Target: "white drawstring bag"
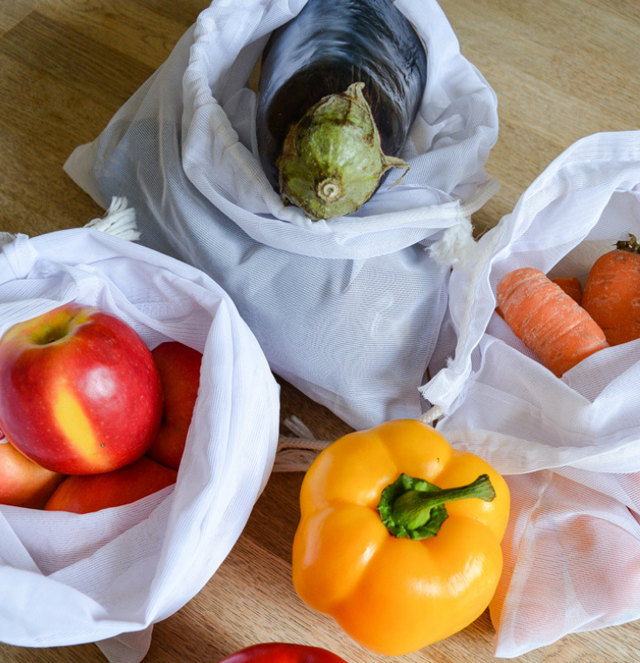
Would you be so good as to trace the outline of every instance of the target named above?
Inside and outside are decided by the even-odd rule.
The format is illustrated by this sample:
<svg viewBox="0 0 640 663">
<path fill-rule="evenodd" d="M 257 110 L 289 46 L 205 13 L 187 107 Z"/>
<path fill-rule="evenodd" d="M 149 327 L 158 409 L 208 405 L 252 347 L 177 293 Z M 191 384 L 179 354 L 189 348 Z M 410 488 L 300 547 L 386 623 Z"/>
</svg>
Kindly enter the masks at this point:
<svg viewBox="0 0 640 663">
<path fill-rule="evenodd" d="M 640 132 L 601 133 L 581 140 L 558 157 L 527 189 L 512 212 L 478 241 L 476 262 L 455 269 L 450 281 L 450 317 L 457 343 L 453 358 L 420 390 L 440 418 L 436 428 L 458 447 L 479 454 L 508 478 L 514 506 L 504 546 L 505 570 L 490 611 L 496 628 L 495 653 L 497 657 L 514 657 L 570 634 L 640 619 L 640 339 L 596 352 L 558 379 L 541 364 L 495 312 L 497 280 L 512 270 L 529 265 L 553 276 L 577 276 L 583 284 L 594 261 L 632 233 L 640 237 Z"/>
<path fill-rule="evenodd" d="M 137 331 L 151 349 L 166 340 L 176 340 L 203 352 L 200 388 L 176 484 L 132 504 L 83 515 L 0 505 L 0 642 L 29 647 L 51 647 L 96 642 L 111 663 L 140 663 L 149 648 L 153 624 L 173 614 L 198 593 L 219 567 L 239 537 L 271 472 L 278 440 L 279 392 L 263 353 L 226 293 L 209 277 L 193 267 L 145 247 L 93 229 L 80 228 L 33 237 L 3 235 L 0 256 L 0 335 L 11 325 L 72 301 L 98 306 L 120 317 Z"/>
<path fill-rule="evenodd" d="M 65 165 L 65 171 L 103 207 L 113 195 L 125 195 L 136 210 L 143 244 L 191 263 L 212 276 L 228 292 L 259 341 L 274 371 L 357 429 L 391 418 L 420 415 L 422 405 L 419 392 L 446 307 L 448 267 L 472 248 L 470 216 L 496 191 L 496 181 L 487 179 L 484 165 L 498 134 L 497 97 L 478 70 L 461 55 L 455 34 L 435 0 L 397 0 L 395 4 L 415 26 L 428 48 L 427 87 L 421 107 L 402 155 L 411 169 L 397 186 L 390 188 L 401 172 L 394 171 L 374 196 L 352 216 L 313 223 L 295 206 L 284 206 L 266 178 L 257 157 L 255 129 L 256 96 L 247 83 L 272 30 L 296 16 L 306 0 L 216 0 L 204 11 L 175 47 L 169 58 L 117 113 L 96 140 L 75 150 Z"/>
</svg>

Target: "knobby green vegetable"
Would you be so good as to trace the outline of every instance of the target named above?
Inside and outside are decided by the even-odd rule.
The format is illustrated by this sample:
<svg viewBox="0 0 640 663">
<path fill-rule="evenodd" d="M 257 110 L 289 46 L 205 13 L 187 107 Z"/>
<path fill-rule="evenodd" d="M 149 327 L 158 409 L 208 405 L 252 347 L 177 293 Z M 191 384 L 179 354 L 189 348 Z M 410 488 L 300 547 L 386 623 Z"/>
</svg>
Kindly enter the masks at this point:
<svg viewBox="0 0 640 663">
<path fill-rule="evenodd" d="M 309 0 L 299 15 L 273 33 L 263 53 L 256 124 L 259 156 L 264 169 L 272 184 L 286 202 L 299 206 L 313 219 L 328 219 L 353 213 L 371 197 L 390 168 L 408 169 L 408 164 L 399 157 L 422 100 L 426 83 L 426 50 L 414 28 L 390 0 Z"/>
<path fill-rule="evenodd" d="M 410 166 L 402 159 L 384 154 L 381 149 L 380 138 L 370 107 L 363 94 L 364 83 L 360 82 L 351 85 L 344 93 L 326 96 L 310 109 L 300 121 L 290 129 L 284 144 L 282 155 L 278 161 L 280 190 L 283 198 L 300 207 L 314 218 L 329 218 L 348 215 L 357 209 L 373 195 L 383 175 L 393 167 L 407 170 Z"/>
</svg>

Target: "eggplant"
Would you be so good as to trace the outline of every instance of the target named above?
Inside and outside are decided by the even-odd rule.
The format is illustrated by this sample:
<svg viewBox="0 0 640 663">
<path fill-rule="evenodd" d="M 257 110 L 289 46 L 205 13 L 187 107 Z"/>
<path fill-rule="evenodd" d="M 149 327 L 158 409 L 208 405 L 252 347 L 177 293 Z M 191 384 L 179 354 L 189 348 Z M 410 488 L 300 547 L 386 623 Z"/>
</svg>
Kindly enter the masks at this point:
<svg viewBox="0 0 640 663">
<path fill-rule="evenodd" d="M 297 205 L 313 219 L 326 219 L 351 214 L 364 204 L 380 185 L 383 175 L 392 167 L 408 169 L 408 164 L 398 157 L 419 109 L 426 85 L 427 53 L 422 41 L 412 25 L 390 0 L 309 0 L 298 15 L 272 33 L 262 55 L 256 119 L 257 148 L 262 166 L 270 182 L 285 202 Z"/>
</svg>

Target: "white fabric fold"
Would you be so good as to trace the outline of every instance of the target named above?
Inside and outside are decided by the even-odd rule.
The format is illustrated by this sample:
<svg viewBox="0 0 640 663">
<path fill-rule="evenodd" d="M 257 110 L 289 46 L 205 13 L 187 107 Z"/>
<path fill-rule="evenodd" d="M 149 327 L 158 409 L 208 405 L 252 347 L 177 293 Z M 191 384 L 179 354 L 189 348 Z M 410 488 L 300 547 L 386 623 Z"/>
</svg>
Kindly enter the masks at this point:
<svg viewBox="0 0 640 663">
<path fill-rule="evenodd" d="M 420 416 L 422 404 L 418 388 L 423 382 L 446 309 L 446 293 L 450 266 L 472 258 L 475 250 L 469 216 L 496 191 L 496 181 L 487 178 L 485 163 L 498 135 L 497 96 L 474 65 L 463 57 L 455 33 L 435 0 L 397 0 L 396 5 L 416 27 L 428 49 L 427 85 L 422 104 L 402 155 L 410 164 L 410 170 L 395 188 L 393 172 L 373 197 L 352 216 L 313 223 L 295 206 L 285 206 L 268 183 L 257 158 L 255 128 L 256 95 L 249 87 L 249 78 L 272 31 L 295 16 L 305 4 L 304 0 L 217 0 L 201 12 L 195 24 L 183 35 L 164 64 L 119 110 L 94 142 L 77 147 L 64 165 L 67 173 L 105 208 L 113 196 L 125 196 L 136 212 L 141 243 L 201 268 L 226 290 L 255 334 L 274 372 L 356 428 L 369 427 L 387 419 Z"/>
<path fill-rule="evenodd" d="M 140 663 L 148 648 L 153 624 L 171 615 L 197 594 L 219 567 L 240 534 L 271 472 L 278 440 L 279 390 L 259 345 L 224 290 L 209 277 L 193 267 L 145 247 L 92 229 L 82 228 L 33 237 L 20 236 L 5 246 L 0 256 L 0 335 L 11 325 L 70 301 L 99 306 L 122 318 L 136 330 L 150 348 L 173 339 L 203 352 L 200 388 L 176 484 L 135 503 L 84 515 L 0 506 L 0 641 L 19 646 L 52 647 L 97 641 L 111 663 Z"/>
<path fill-rule="evenodd" d="M 458 448 L 479 454 L 508 478 L 513 500 L 511 523 L 504 544 L 506 567 L 491 610 L 496 627 L 495 652 L 497 657 L 514 658 L 569 634 L 640 619 L 640 482 L 640 340 L 604 349 L 590 356 L 558 379 L 516 337 L 496 311 L 495 285 L 502 276 L 514 269 L 529 265 L 553 276 L 577 276 L 583 283 L 594 260 L 631 233 L 640 237 L 640 132 L 614 132 L 585 137 L 560 155 L 522 195 L 514 210 L 478 241 L 476 261 L 454 269 L 449 288 L 449 338 L 440 340 L 454 349 L 448 363 L 420 390 L 427 401 L 443 411 L 436 427 Z"/>
</svg>

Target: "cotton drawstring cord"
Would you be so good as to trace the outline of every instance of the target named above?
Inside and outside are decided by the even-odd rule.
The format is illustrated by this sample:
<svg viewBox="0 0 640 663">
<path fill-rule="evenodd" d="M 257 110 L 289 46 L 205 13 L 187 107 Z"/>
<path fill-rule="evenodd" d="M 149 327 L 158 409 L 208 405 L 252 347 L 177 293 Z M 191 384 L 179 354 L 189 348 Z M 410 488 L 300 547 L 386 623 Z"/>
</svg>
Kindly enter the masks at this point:
<svg viewBox="0 0 640 663">
<path fill-rule="evenodd" d="M 137 227 L 135 209 L 128 207 L 128 202 L 126 198 L 122 197 L 113 197 L 109 207 L 102 218 L 96 218 L 88 222 L 84 227 L 93 229 L 131 241 L 135 241 L 139 239 L 141 235 Z"/>
<path fill-rule="evenodd" d="M 309 428 L 298 418 L 294 416 L 284 420 L 283 423 L 296 437 L 280 436 L 273 468 L 273 472 L 305 472 L 321 451 L 333 441 L 317 441 Z M 430 425 L 444 413 L 440 406 L 435 405 L 416 419 L 426 424 Z"/>
<path fill-rule="evenodd" d="M 424 423 L 430 425 L 435 421 L 441 417 L 443 413 L 443 408 L 439 405 L 435 405 L 416 419 Z"/>
<path fill-rule="evenodd" d="M 330 441 L 317 441 L 312 433 L 300 419 L 294 416 L 284 420 L 283 424 L 297 437 L 280 436 L 273 471 L 278 472 L 291 472 L 306 471 L 319 453 L 330 444 Z"/>
<path fill-rule="evenodd" d="M 440 239 L 429 246 L 428 251 L 432 258 L 438 263 L 455 268 L 467 264 L 476 257 L 477 244 L 473 236 L 473 225 L 471 221 L 471 216 L 485 205 L 488 200 L 500 189 L 500 182 L 494 178 L 489 178 L 486 182 L 479 186 L 474 196 L 467 202 L 461 205 L 456 211 L 458 222 L 445 230 Z"/>
<path fill-rule="evenodd" d="M 128 200 L 124 197 L 113 197 L 109 207 L 106 211 L 104 216 L 100 218 L 95 218 L 85 224 L 84 228 L 90 228 L 128 240 L 135 241 L 139 239 L 141 235 L 137 227 L 135 209 L 128 207 Z M 5 246 L 12 243 L 19 237 L 28 238 L 26 234 L 16 234 L 4 232 L 0 232 L 0 251 Z"/>
</svg>

